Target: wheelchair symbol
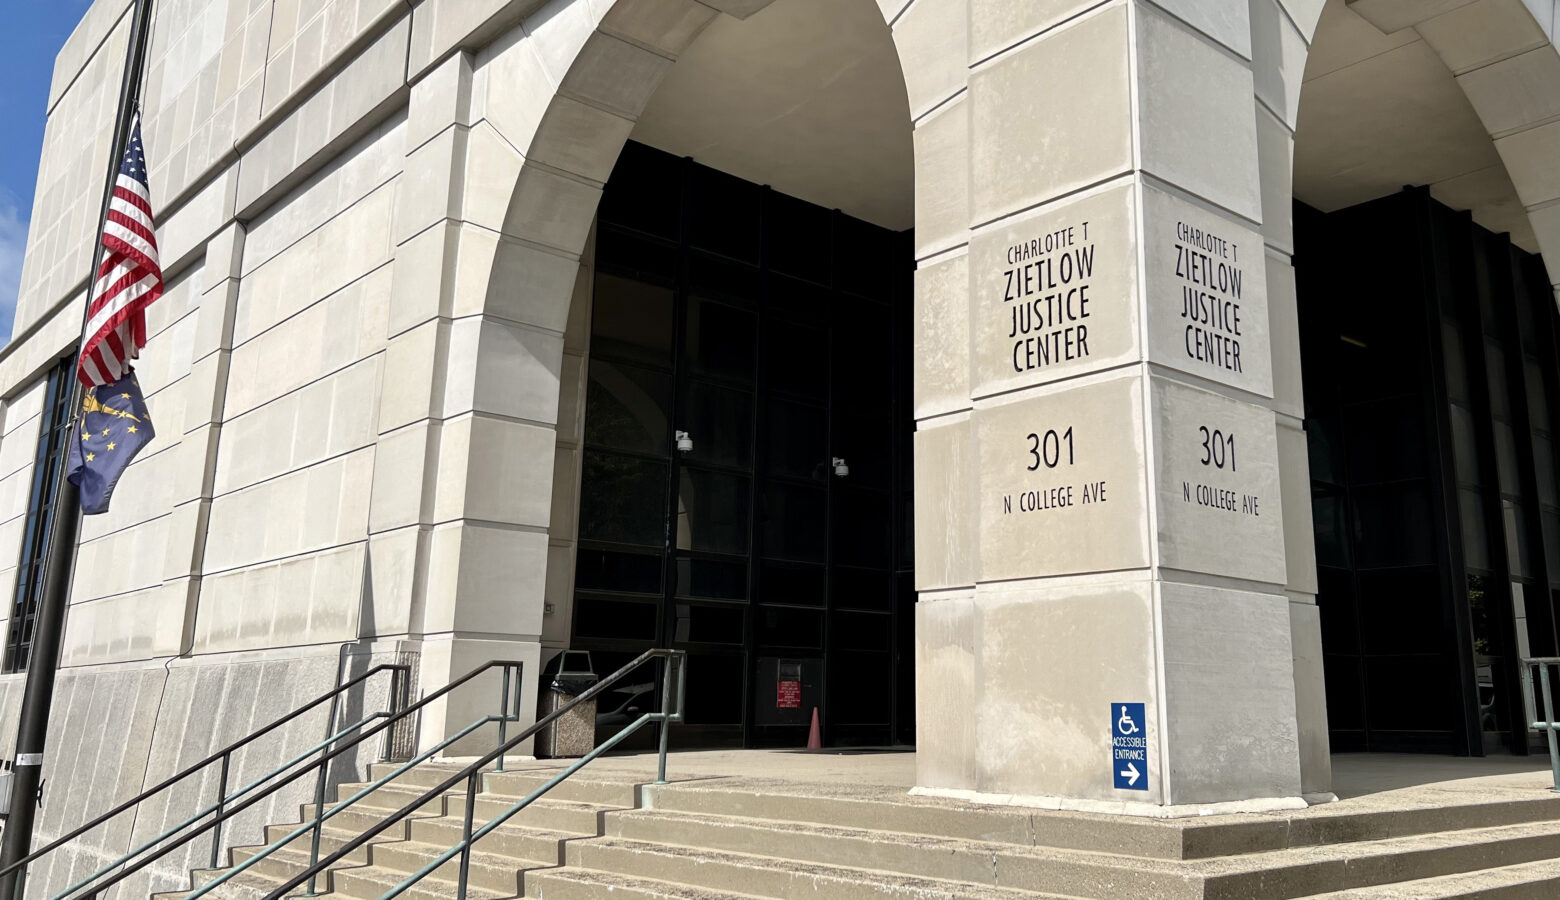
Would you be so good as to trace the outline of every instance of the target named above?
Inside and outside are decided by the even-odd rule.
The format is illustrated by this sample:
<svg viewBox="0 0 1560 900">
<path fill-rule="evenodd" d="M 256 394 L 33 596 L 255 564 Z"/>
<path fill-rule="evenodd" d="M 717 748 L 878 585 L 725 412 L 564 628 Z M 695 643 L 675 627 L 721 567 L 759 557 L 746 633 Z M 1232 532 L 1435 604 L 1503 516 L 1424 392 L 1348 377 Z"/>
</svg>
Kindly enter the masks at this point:
<svg viewBox="0 0 1560 900">
<path fill-rule="evenodd" d="M 1129 714 L 1127 706 L 1123 705 L 1121 708 L 1121 715 L 1117 723 L 1117 728 L 1120 734 L 1124 736 L 1134 734 L 1138 732 L 1139 728 Z"/>
</svg>

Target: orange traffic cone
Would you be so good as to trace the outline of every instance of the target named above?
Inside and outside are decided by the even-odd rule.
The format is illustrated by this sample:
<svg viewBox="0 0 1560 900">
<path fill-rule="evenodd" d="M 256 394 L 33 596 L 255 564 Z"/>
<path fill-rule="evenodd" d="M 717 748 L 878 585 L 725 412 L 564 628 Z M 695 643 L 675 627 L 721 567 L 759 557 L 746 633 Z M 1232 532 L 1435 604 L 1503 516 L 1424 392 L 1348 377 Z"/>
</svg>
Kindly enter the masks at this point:
<svg viewBox="0 0 1560 900">
<path fill-rule="evenodd" d="M 810 729 L 807 746 L 807 750 L 817 750 L 821 749 L 821 738 L 818 708 L 814 707 L 812 714 L 811 724 Z"/>
</svg>

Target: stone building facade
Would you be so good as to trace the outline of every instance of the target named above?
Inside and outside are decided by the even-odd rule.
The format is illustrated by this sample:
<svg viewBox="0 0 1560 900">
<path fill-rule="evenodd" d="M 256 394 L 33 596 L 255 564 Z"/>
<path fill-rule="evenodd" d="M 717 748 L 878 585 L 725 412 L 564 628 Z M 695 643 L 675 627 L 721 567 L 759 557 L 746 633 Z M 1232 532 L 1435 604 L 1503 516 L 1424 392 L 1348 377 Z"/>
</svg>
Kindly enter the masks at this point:
<svg viewBox="0 0 1560 900">
<path fill-rule="evenodd" d="M 853 335 L 902 345 L 910 398 L 902 411 L 915 518 L 892 532 L 914 548 L 913 612 L 893 621 L 924 791 L 1144 814 L 1291 806 L 1329 796 L 1329 736 L 1302 358 L 1294 202 L 1330 212 L 1416 185 L 1532 254 L 1560 255 L 1560 58 L 1550 0 L 481 0 L 159 0 L 142 110 L 168 292 L 150 311 L 151 340 L 138 369 L 159 434 L 124 477 L 110 513 L 82 525 L 45 776 L 68 801 L 45 805 L 44 830 L 56 832 L 377 660 L 412 659 L 423 691 L 491 659 L 522 659 L 534 674 L 553 651 L 580 644 L 581 483 L 590 481 L 589 409 L 598 207 L 629 140 L 905 236 L 903 326 Z M 25 615 L 29 513 L 52 370 L 74 347 L 129 20 L 124 0 L 95 0 L 58 56 L 13 339 L 0 352 L 0 564 Z M 1112 744 L 1124 716 L 1141 736 L 1142 786 L 1118 787 Z M 476 700 L 424 718 L 425 741 L 469 719 Z M 10 722 L 24 675 L 0 675 Z"/>
</svg>

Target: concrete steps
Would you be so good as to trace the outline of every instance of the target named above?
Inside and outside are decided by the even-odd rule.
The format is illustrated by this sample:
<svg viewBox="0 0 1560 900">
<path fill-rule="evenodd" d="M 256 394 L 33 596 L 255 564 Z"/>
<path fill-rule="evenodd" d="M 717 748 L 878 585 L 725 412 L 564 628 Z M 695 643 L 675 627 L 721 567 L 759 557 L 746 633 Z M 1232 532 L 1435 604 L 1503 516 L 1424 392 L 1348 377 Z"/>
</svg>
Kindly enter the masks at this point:
<svg viewBox="0 0 1560 900">
<path fill-rule="evenodd" d="M 686 885 L 719 893 L 734 893 L 739 889 L 759 897 L 774 898 L 807 897 L 813 900 L 858 900 L 862 898 L 910 898 L 917 900 L 1031 900 L 1058 895 L 995 887 L 962 881 L 944 880 L 845 866 L 835 866 L 776 857 L 605 837 L 568 846 L 568 866 Z"/>
<path fill-rule="evenodd" d="M 1459 874 L 1314 895 L 1313 900 L 1475 900 L 1551 900 L 1560 895 L 1560 859 L 1535 862 Z"/>
<path fill-rule="evenodd" d="M 1560 822 L 1530 823 L 1305 847 L 1200 860 L 1174 861 L 1092 851 L 1063 850 L 876 830 L 836 828 L 818 823 L 767 822 L 750 819 L 654 810 L 612 814 L 608 819 L 608 837 L 638 845 L 652 842 L 684 849 L 754 855 L 804 862 L 1104 900 L 1118 896 L 1158 897 L 1170 900 L 1244 900 L 1248 898 L 1297 898 L 1312 894 L 1560 858 Z M 714 889 L 738 885 L 709 879 L 718 870 L 706 866 L 689 882 Z M 569 848 L 587 856 L 604 842 L 592 841 Z M 598 869 L 606 866 L 570 855 L 569 863 Z M 620 866 L 612 869 L 637 874 L 655 874 Z"/>
<path fill-rule="evenodd" d="M 469 897 L 476 900 L 522 897 L 532 900 L 784 900 L 801 896 L 814 900 L 1024 900 L 1111 900 L 1120 896 L 1161 900 L 1245 900 L 1461 898 L 1508 900 L 1560 897 L 1560 795 L 1437 803 L 1408 808 L 1363 804 L 1281 813 L 1159 820 L 986 806 L 906 795 L 901 789 L 847 784 L 808 785 L 760 779 L 695 779 L 662 786 L 644 785 L 629 774 L 585 771 L 482 839 L 472 854 Z M 460 840 L 466 795 L 455 789 L 434 799 L 335 866 L 320 886 L 338 898 L 374 900 Z M 322 852 L 330 852 L 458 771 L 451 764 L 429 764 L 404 774 L 331 819 L 322 833 Z M 213 895 L 256 900 L 308 865 L 310 835 L 304 834 Z M 526 763 L 485 777 L 474 804 L 478 828 L 545 782 L 557 770 Z M 459 857 L 444 863 L 405 895 L 430 900 L 455 896 Z M 230 862 L 240 864 L 260 848 L 234 848 Z M 207 884 L 221 872 L 196 871 L 191 883 Z M 275 840 L 296 826 L 272 825 L 266 839 Z M 340 786 L 338 797 L 350 796 L 365 785 Z"/>
<path fill-rule="evenodd" d="M 569 868 L 528 873 L 526 877 L 526 898 L 538 900 L 596 900 L 605 896 L 616 900 L 737 900 L 755 900 L 754 895 L 725 892 L 592 870 Z"/>
<path fill-rule="evenodd" d="M 523 871 L 562 865 L 566 841 L 599 836 L 605 815 L 637 801 L 638 789 L 632 782 L 583 779 L 537 801 L 484 837 L 471 856 L 468 897 L 472 900 L 492 900 L 518 896 Z M 332 866 L 316 885 L 321 892 L 353 900 L 374 900 L 443 853 L 461 838 L 466 794 L 454 790 L 432 800 Z M 371 792 L 327 820 L 321 832 L 321 857 L 329 854 L 410 803 L 458 769 L 445 765 L 422 766 Z M 306 832 L 261 859 L 208 896 L 238 900 L 257 900 L 309 867 L 312 834 Z M 475 827 L 482 826 L 546 780 L 546 773 L 489 773 L 475 802 Z M 457 893 L 459 857 L 443 864 L 402 896 L 448 899 Z M 229 864 L 237 866 L 260 854 L 264 846 L 244 846 L 229 850 Z M 192 889 L 204 887 L 227 870 L 202 870 L 191 872 Z M 327 807 L 361 791 L 372 782 L 341 784 Z M 273 843 L 300 827 L 297 823 L 266 826 L 265 839 Z M 301 807 L 302 821 L 311 821 L 317 811 L 312 803 Z M 380 766 L 372 773 L 376 778 L 390 773 L 392 767 Z M 175 892 L 159 896 L 171 900 L 187 892 Z"/>
</svg>

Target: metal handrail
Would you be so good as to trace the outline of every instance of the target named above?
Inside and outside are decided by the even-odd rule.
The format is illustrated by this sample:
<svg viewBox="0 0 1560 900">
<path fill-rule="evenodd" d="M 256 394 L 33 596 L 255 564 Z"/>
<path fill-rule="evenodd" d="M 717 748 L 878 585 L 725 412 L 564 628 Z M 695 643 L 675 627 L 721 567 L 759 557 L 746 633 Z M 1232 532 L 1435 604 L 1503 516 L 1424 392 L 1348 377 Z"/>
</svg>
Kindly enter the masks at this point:
<svg viewBox="0 0 1560 900">
<path fill-rule="evenodd" d="M 319 758 L 283 776 L 285 766 L 272 771 L 263 780 L 273 780 L 272 784 L 236 806 L 224 806 L 211 821 L 191 830 L 152 853 L 131 864 L 132 854 L 122 857 L 107 867 L 128 866 L 112 877 L 96 883 L 77 898 L 99 895 L 174 850 L 188 843 L 208 830 L 219 829 L 222 822 L 236 817 L 302 775 L 317 770 L 316 787 L 315 821 L 308 826 L 315 830 L 311 862 L 318 859 L 318 850 L 324 810 L 323 797 L 325 775 L 330 761 L 369 739 L 379 735 L 482 674 L 495 668 L 504 668 L 504 693 L 501 702 L 499 719 L 508 718 L 509 708 L 510 669 L 515 672 L 515 708 L 519 706 L 519 673 L 523 671 L 523 662 L 515 660 L 494 660 L 479 666 L 380 723 L 339 746 L 322 750 Z M 489 716 L 468 727 L 472 730 L 495 719 Z M 426 753 L 404 766 L 401 771 L 427 758 Z M 448 739 L 438 746 L 444 747 L 454 739 Z"/>
<path fill-rule="evenodd" d="M 198 811 L 180 823 L 164 831 L 138 847 L 126 853 L 122 858 L 132 858 L 170 837 L 207 815 L 220 810 L 225 803 L 261 785 L 277 772 L 303 761 L 342 737 L 371 721 L 389 716 L 389 712 L 376 712 L 350 725 L 249 784 L 218 800 L 215 804 Z M 121 863 L 117 860 L 59 892 L 50 900 L 60 900 L 80 888 L 105 875 Z M 213 837 L 214 854 L 220 836 Z"/>
<path fill-rule="evenodd" d="M 1560 792 L 1560 739 L 1556 735 L 1560 730 L 1560 722 L 1556 722 L 1553 690 L 1549 670 L 1551 666 L 1560 666 L 1560 657 L 1522 658 L 1522 684 L 1524 696 L 1524 709 L 1530 720 L 1529 729 L 1545 731 L 1550 755 L 1553 783 L 1550 791 Z M 1543 719 L 1537 719 L 1537 708 L 1533 688 L 1533 671 L 1538 670 L 1542 693 Z"/>
<path fill-rule="evenodd" d="M 297 828 L 263 848 L 243 862 L 229 868 L 220 876 L 186 896 L 186 900 L 196 900 L 252 867 L 292 841 L 317 828 L 324 822 L 415 766 L 437 754 L 441 750 L 464 738 L 481 726 L 497 721 L 502 717 L 487 716 L 474 721 L 413 759 L 357 791 L 350 797 L 325 810 L 317 808 L 315 821 L 301 824 Z M 307 896 L 317 895 L 311 877 Z"/>
<path fill-rule="evenodd" d="M 223 763 L 217 794 L 219 809 L 225 801 L 227 779 L 232 753 L 314 708 L 365 682 L 371 677 L 383 671 L 393 671 L 398 676 L 392 680 L 391 703 L 404 702 L 411 667 L 403 663 L 389 663 L 378 665 L 325 693 L 166 779 L 9 865 L 0 869 L 0 877 L 10 874 L 139 804 L 145 800 L 219 760 Z M 334 711 L 329 724 L 335 721 Z"/>
<path fill-rule="evenodd" d="M 461 782 L 467 781 L 462 840 L 379 899 L 382 900 L 396 896 L 460 852 L 459 900 L 465 899 L 469 872 L 471 845 L 551 789 L 651 721 L 661 721 L 657 784 L 666 784 L 666 759 L 669 725 L 683 722 L 686 675 L 686 652 L 678 650 L 654 649 L 644 653 L 482 757 L 453 774 L 338 848 L 266 895 L 262 900 L 279 900 L 306 881 L 312 885 L 319 874 Z M 478 784 L 483 768 L 585 701 L 591 700 L 646 662 L 657 657 L 667 659 L 660 712 L 644 714 L 474 833 L 472 828 Z M 675 711 L 668 707 L 673 691 L 673 669 L 677 670 Z M 197 900 L 199 893 L 188 895 L 184 900 Z"/>
</svg>

